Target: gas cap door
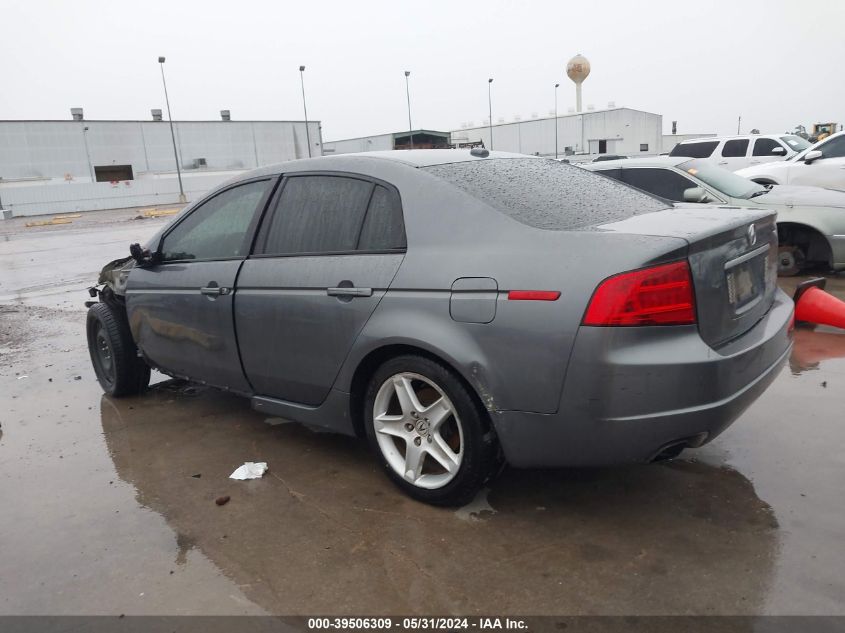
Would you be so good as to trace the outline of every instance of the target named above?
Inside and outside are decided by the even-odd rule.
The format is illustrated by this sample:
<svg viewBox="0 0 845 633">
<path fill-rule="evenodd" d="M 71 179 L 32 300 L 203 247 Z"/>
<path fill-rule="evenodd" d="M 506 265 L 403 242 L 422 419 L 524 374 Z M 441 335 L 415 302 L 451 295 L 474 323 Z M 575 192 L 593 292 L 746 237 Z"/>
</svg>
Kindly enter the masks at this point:
<svg viewBox="0 0 845 633">
<path fill-rule="evenodd" d="M 498 293 L 498 285 L 495 279 L 487 277 L 463 277 L 455 280 L 451 286 L 450 305 L 450 314 L 452 319 L 458 322 L 485 324 L 492 322 L 495 318 Z"/>
</svg>

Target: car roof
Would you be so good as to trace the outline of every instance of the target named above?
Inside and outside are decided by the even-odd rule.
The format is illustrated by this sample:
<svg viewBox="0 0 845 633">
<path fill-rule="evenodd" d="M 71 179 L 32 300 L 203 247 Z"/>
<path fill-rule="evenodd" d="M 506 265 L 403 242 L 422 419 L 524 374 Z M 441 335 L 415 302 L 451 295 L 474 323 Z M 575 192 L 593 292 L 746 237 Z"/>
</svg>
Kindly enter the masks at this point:
<svg viewBox="0 0 845 633">
<path fill-rule="evenodd" d="M 241 174 L 235 179 L 240 180 L 293 170 L 297 171 L 314 170 L 348 170 L 360 161 L 388 161 L 418 168 L 453 163 L 482 160 L 503 159 L 540 159 L 540 157 L 500 151 L 490 151 L 484 156 L 473 155 L 469 149 L 420 149 L 418 150 L 394 150 L 353 153 L 298 159 L 266 166 Z"/>
<path fill-rule="evenodd" d="M 763 138 L 769 138 L 774 139 L 791 135 L 790 133 L 776 134 L 747 134 L 724 136 L 701 137 L 679 141 L 678 145 L 693 143 L 713 141 L 719 142 L 725 140 Z"/>
<path fill-rule="evenodd" d="M 595 163 L 587 163 L 578 165 L 591 170 L 605 170 L 615 168 L 642 167 L 647 167 L 670 168 L 694 159 L 689 157 L 675 156 L 658 156 L 654 157 L 633 158 L 603 161 Z"/>
</svg>

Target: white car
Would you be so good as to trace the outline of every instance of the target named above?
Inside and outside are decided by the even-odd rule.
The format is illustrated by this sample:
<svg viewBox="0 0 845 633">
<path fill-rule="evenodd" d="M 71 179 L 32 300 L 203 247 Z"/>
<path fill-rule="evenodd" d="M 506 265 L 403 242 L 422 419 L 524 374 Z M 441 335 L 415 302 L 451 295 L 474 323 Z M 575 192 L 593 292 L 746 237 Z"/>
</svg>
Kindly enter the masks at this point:
<svg viewBox="0 0 845 633">
<path fill-rule="evenodd" d="M 809 185 L 841 190 L 845 190 L 845 130 L 828 137 L 786 161 L 767 163 L 739 170 L 735 173 L 761 184 Z"/>
<path fill-rule="evenodd" d="M 687 140 L 679 143 L 670 151 L 669 156 L 704 159 L 730 171 L 734 171 L 748 166 L 785 160 L 810 147 L 810 143 L 798 136 L 787 134 L 761 135 L 756 134 L 724 137 L 709 137 Z"/>
<path fill-rule="evenodd" d="M 776 211 L 779 243 L 778 268 L 781 275 L 794 275 L 807 268 L 821 265 L 837 271 L 845 270 L 845 192 L 814 187 L 759 185 L 701 159 L 688 159 L 684 157 L 653 157 L 611 161 L 581 165 L 585 169 L 599 173 L 654 195 L 676 203 L 690 202 L 723 205 L 728 209 L 739 207 L 764 208 Z"/>
</svg>

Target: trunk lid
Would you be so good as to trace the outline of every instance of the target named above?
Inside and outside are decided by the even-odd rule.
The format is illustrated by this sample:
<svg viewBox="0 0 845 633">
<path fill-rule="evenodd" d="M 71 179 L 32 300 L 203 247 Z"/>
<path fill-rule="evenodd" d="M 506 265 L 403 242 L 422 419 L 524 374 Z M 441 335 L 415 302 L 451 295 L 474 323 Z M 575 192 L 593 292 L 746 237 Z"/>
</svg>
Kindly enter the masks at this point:
<svg viewBox="0 0 845 633">
<path fill-rule="evenodd" d="M 689 244 L 688 257 L 694 284 L 698 325 L 702 339 L 712 347 L 717 348 L 751 329 L 770 310 L 776 290 L 778 242 L 774 211 L 734 207 L 707 207 L 680 204 L 670 209 L 633 217 L 619 222 L 602 225 L 598 229 L 632 234 L 682 238 Z"/>
</svg>

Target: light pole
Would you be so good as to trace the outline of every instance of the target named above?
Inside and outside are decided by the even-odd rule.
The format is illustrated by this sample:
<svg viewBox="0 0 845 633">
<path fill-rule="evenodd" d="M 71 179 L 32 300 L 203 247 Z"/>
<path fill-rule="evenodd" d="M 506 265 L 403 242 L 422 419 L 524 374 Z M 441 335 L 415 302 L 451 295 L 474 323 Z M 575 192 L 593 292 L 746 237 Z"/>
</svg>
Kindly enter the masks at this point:
<svg viewBox="0 0 845 633">
<path fill-rule="evenodd" d="M 554 114 L 555 136 L 555 159 L 558 159 L 558 120 L 557 122 L 558 114 L 558 93 L 559 83 L 555 83 L 555 101 Z"/>
<path fill-rule="evenodd" d="M 489 78 L 488 81 L 488 123 L 490 139 L 490 149 L 492 152 L 493 146 L 493 141 L 492 118 L 492 107 L 491 86 L 494 78 Z"/>
<path fill-rule="evenodd" d="M 180 203 L 187 203 L 181 176 L 181 171 L 177 149 L 174 130 L 165 77 L 163 66 L 165 62 L 165 56 L 159 56 L 158 59 L 160 66 L 168 114 L 169 123 L 175 159 L 180 193 L 179 198 Z"/>
<path fill-rule="evenodd" d="M 306 139 L 308 146 L 308 154 L 309 158 L 312 157 L 312 153 L 310 139 L 310 133 L 308 125 L 307 109 L 306 102 L 304 84 L 304 76 L 305 66 L 301 65 L 299 68 L 301 80 L 301 84 L 303 103 L 306 131 Z"/>
<path fill-rule="evenodd" d="M 88 126 L 83 125 L 83 138 L 89 170 L 89 174 L 92 182 L 96 182 L 95 174 L 91 160 L 88 142 L 87 141 L 87 133 L 89 129 Z"/>
<path fill-rule="evenodd" d="M 406 93 L 408 112 L 409 125 L 410 143 L 410 148 L 414 150 L 413 139 L 413 129 L 411 117 L 410 99 L 409 92 L 409 81 L 410 71 L 404 71 L 406 86 Z"/>
</svg>

